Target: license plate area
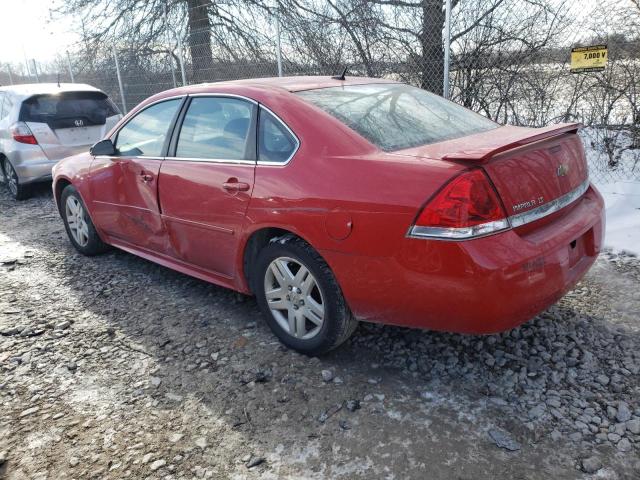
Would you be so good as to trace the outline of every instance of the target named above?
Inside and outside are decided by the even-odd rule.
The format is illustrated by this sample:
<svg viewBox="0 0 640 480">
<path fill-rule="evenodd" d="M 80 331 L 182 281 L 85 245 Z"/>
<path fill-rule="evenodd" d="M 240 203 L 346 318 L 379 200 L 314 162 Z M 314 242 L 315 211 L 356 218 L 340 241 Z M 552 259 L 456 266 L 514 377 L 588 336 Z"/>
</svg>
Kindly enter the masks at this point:
<svg viewBox="0 0 640 480">
<path fill-rule="evenodd" d="M 64 146 L 79 146 L 90 145 L 96 142 L 100 135 L 99 127 L 81 127 L 79 128 L 68 128 L 55 130 L 55 133 L 60 143 Z"/>
</svg>

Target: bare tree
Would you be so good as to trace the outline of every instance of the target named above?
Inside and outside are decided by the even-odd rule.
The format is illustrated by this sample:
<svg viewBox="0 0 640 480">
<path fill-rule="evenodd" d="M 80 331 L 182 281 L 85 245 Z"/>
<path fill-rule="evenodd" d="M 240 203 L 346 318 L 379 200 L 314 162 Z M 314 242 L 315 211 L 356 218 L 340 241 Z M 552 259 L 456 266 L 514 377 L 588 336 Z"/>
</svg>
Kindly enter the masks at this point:
<svg viewBox="0 0 640 480">
<path fill-rule="evenodd" d="M 209 65 L 212 59 L 211 38 L 212 23 L 209 14 L 211 7 L 211 0 L 186 0 L 188 32 L 188 41 L 194 74 L 193 76 L 194 80 L 199 81 L 203 79 L 201 74 Z"/>
<path fill-rule="evenodd" d="M 213 56 L 229 59 L 263 55 L 264 40 L 258 27 L 259 23 L 247 7 L 253 2 L 246 0 L 227 0 L 223 3 L 210 0 L 58 0 L 57 12 L 61 14 L 79 16 L 86 60 L 91 63 L 96 51 L 121 44 L 139 55 L 173 54 L 178 36 L 185 38 L 191 62 L 190 81 L 195 82 L 210 80 Z"/>
</svg>

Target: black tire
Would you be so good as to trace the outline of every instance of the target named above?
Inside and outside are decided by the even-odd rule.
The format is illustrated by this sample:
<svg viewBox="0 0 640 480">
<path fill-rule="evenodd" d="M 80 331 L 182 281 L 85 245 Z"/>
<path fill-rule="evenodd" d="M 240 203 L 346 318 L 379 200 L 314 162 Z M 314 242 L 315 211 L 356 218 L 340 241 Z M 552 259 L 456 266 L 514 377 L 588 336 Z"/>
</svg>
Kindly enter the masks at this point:
<svg viewBox="0 0 640 480">
<path fill-rule="evenodd" d="M 89 216 L 85 205 L 80 195 L 72 185 L 68 185 L 63 191 L 60 198 L 60 211 L 69 239 L 76 250 L 84 255 L 93 256 L 109 250 L 109 245 L 103 242 L 99 236 Z M 70 226 L 70 220 L 68 219 L 69 211 L 67 208 L 67 202 L 70 197 L 82 207 L 81 217 L 86 225 L 86 243 L 82 244 L 77 241 Z"/>
<path fill-rule="evenodd" d="M 24 200 L 30 197 L 31 190 L 30 185 L 20 184 L 19 178 L 15 170 L 7 158 L 2 162 L 2 166 L 5 184 L 10 195 L 16 200 Z"/>
<path fill-rule="evenodd" d="M 308 355 L 318 355 L 323 354 L 337 347 L 349 338 L 359 324 L 353 317 L 346 303 L 340 288 L 330 268 L 322 258 L 309 244 L 294 236 L 287 236 L 269 244 L 259 252 L 255 266 L 252 270 L 252 287 L 260 307 L 269 326 L 276 335 L 287 347 Z M 288 258 L 294 260 L 307 269 L 313 276 L 322 300 L 324 308 L 324 320 L 312 338 L 298 338 L 287 331 L 281 326 L 272 312 L 267 300 L 265 283 L 271 263 L 278 258 Z"/>
</svg>

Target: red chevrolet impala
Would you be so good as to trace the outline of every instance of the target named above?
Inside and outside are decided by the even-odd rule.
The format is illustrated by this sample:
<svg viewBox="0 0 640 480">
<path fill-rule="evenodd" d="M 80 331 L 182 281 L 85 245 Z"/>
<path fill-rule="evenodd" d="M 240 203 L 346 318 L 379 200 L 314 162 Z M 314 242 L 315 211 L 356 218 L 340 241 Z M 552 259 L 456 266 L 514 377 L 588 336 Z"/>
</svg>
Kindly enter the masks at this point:
<svg viewBox="0 0 640 480">
<path fill-rule="evenodd" d="M 92 256 L 112 245 L 178 271 L 242 292 L 255 294 L 271 328 L 284 344 L 308 354 L 320 354 L 340 344 L 351 334 L 359 320 L 474 334 L 497 332 L 517 326 L 553 304 L 585 275 L 601 248 L 604 224 L 603 200 L 590 182 L 577 124 L 564 124 L 538 129 L 502 126 L 426 91 L 393 81 L 362 78 L 299 77 L 251 80 L 189 86 L 160 93 L 141 103 L 89 152 L 65 159 L 54 168 L 54 195 L 71 242 L 79 252 Z"/>
</svg>

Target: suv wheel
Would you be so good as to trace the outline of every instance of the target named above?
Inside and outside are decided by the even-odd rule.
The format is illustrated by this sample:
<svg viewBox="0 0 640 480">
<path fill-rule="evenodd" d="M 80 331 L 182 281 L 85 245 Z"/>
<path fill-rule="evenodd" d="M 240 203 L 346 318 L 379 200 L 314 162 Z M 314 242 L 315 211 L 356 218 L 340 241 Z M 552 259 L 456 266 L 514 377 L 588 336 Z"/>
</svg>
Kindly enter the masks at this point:
<svg viewBox="0 0 640 480">
<path fill-rule="evenodd" d="M 258 256 L 255 272 L 254 289 L 260 306 L 271 329 L 285 345 L 302 353 L 313 355 L 323 354 L 343 343 L 353 332 L 357 326 L 357 321 L 353 318 L 335 278 L 327 264 L 313 248 L 299 238 L 293 237 L 285 237 L 279 241 L 271 243 L 261 250 Z"/>
<path fill-rule="evenodd" d="M 9 192 L 15 200 L 23 200 L 29 197 L 29 186 L 20 184 L 18 176 L 15 170 L 9 161 L 10 160 L 5 160 L 2 165 L 4 176 L 4 180 Z"/>
</svg>

